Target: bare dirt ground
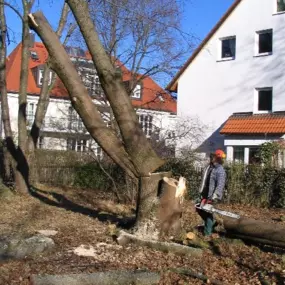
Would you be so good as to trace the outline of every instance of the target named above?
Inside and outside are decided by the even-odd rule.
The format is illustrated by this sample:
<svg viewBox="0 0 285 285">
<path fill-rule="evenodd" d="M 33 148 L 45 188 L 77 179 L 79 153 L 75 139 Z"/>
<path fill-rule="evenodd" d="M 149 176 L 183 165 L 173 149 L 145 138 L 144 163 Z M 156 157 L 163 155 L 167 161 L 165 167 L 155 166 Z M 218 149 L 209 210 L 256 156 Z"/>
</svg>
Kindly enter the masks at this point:
<svg viewBox="0 0 285 285">
<path fill-rule="evenodd" d="M 8 261 L 0 263 L 0 284 L 6 285 L 19 284 L 25 285 L 30 283 L 28 277 L 32 274 L 61 274 L 84 273 L 123 269 L 145 269 L 162 272 L 161 284 L 203 284 L 202 281 L 167 271 L 168 268 L 187 268 L 206 275 L 211 279 L 219 280 L 224 284 L 238 285 L 251 284 L 261 284 L 260 277 L 271 282 L 266 284 L 285 284 L 285 252 L 276 249 L 243 244 L 238 242 L 230 244 L 222 238 L 216 251 L 205 250 L 201 259 L 195 259 L 177 256 L 131 245 L 124 248 L 116 244 L 110 235 L 110 225 L 124 218 L 132 215 L 132 209 L 128 206 L 115 204 L 108 195 L 91 190 L 83 190 L 51 188 L 40 185 L 32 197 L 16 197 L 10 201 L 0 201 L 1 216 L 0 223 L 0 237 L 30 236 L 35 234 L 38 230 L 55 230 L 59 232 L 53 238 L 56 245 L 53 251 L 44 255 L 20 261 Z M 271 210 L 234 205 L 225 207 L 240 214 L 276 223 L 285 223 L 277 220 L 284 214 L 284 210 Z M 187 201 L 184 206 L 183 226 L 185 231 L 192 231 L 201 221 L 195 212 L 193 202 Z M 83 245 L 92 247 L 93 256 L 79 256 L 74 253 L 74 249 Z"/>
</svg>

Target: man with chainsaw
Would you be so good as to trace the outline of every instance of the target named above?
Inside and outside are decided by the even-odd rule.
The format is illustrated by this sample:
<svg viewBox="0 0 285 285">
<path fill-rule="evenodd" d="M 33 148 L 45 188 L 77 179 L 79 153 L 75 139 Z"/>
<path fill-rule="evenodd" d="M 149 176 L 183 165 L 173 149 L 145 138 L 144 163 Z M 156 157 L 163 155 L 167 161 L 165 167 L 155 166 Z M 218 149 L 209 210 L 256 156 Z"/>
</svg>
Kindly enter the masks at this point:
<svg viewBox="0 0 285 285">
<path fill-rule="evenodd" d="M 201 196 L 201 200 L 199 204 L 198 204 L 196 208 L 198 213 L 204 221 L 204 236 L 210 236 L 212 235 L 215 224 L 214 218 L 212 213 L 206 211 L 206 208 L 210 205 L 216 204 L 218 202 L 222 200 L 226 179 L 226 174 L 223 165 L 224 160 L 226 157 L 225 153 L 221 150 L 217 149 L 214 153 L 210 155 L 210 164 L 206 169 L 204 173 L 200 189 Z M 205 210 L 202 209 L 205 208 Z"/>
</svg>

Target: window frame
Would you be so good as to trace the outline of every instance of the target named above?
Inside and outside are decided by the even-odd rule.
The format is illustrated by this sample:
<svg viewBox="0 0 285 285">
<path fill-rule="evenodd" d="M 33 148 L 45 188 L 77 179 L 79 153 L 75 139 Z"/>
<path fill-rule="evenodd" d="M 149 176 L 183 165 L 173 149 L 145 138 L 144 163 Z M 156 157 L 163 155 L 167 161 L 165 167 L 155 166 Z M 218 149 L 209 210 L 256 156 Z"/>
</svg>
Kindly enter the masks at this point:
<svg viewBox="0 0 285 285">
<path fill-rule="evenodd" d="M 254 103 L 254 113 L 257 114 L 261 114 L 272 113 L 273 111 L 273 87 L 263 87 L 261 88 L 255 88 Z M 271 110 L 259 110 L 259 92 L 262 91 L 271 91 Z"/>
<path fill-rule="evenodd" d="M 234 36 L 230 36 L 219 38 L 218 47 L 219 56 L 218 57 L 218 61 L 222 61 L 235 60 L 236 58 L 236 52 L 237 42 L 236 35 L 232 35 Z M 222 55 L 223 51 L 223 42 L 227 40 L 230 40 L 233 39 L 235 40 L 235 45 L 234 56 L 227 57 L 223 57 Z"/>
<path fill-rule="evenodd" d="M 280 11 L 278 11 L 278 0 L 274 0 L 274 11 L 273 15 L 276 14 L 276 15 L 285 13 L 285 2 L 284 5 L 284 10 Z"/>
<path fill-rule="evenodd" d="M 245 147 L 243 146 L 233 146 L 233 162 L 235 163 L 239 163 L 244 164 L 245 156 Z M 241 154 L 241 158 L 240 158 L 236 156 L 237 152 L 239 154 Z"/>
<path fill-rule="evenodd" d="M 263 30 L 257 31 L 255 33 L 255 55 L 256 57 L 261 56 L 265 56 L 272 55 L 273 53 L 273 29 L 267 29 Z M 269 52 L 259 52 L 260 48 L 259 44 L 260 42 L 260 35 L 265 34 L 270 32 L 271 34 L 271 51 Z"/>
</svg>

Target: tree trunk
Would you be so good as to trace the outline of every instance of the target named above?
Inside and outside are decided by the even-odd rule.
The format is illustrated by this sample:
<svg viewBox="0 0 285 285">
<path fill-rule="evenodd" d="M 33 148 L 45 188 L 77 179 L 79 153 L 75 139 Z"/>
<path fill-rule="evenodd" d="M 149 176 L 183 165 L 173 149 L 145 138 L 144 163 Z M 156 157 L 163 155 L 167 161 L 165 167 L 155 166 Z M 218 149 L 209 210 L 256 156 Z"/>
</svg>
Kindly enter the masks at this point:
<svg viewBox="0 0 285 285">
<path fill-rule="evenodd" d="M 23 8 L 22 33 L 22 46 L 21 59 L 20 82 L 20 86 L 18 100 L 19 107 L 18 114 L 18 145 L 17 162 L 17 166 L 15 175 L 16 185 L 16 189 L 21 193 L 27 194 L 29 191 L 29 167 L 26 155 L 27 155 L 27 120 L 26 116 L 27 98 L 28 71 L 29 65 L 29 43 L 30 39 L 29 34 L 28 18 L 28 14 L 31 8 L 31 3 L 24 0 L 22 0 Z"/>
<path fill-rule="evenodd" d="M 11 127 L 9 109 L 6 82 L 6 59 L 7 51 L 6 40 L 7 32 L 6 19 L 4 11 L 4 3 L 0 3 L 1 32 L 0 55 L 0 83 L 1 105 L 1 119 L 3 123 L 5 139 L 5 146 L 3 149 L 4 153 L 5 176 L 10 177 L 10 168 L 12 164 L 12 160 L 16 157 L 16 147 L 13 140 L 13 135 Z"/>
<path fill-rule="evenodd" d="M 129 96 L 120 76 L 116 76 L 116 71 L 100 40 L 97 32 L 90 15 L 87 1 L 73 0 L 66 0 L 71 9 L 78 24 L 89 50 L 100 79 L 104 92 L 109 102 L 121 132 L 122 137 L 124 142 L 125 148 L 131 159 L 138 173 L 142 176 L 147 176 L 154 171 L 165 162 L 157 156 L 143 132 L 139 124 L 136 113 L 133 107 Z"/>
<path fill-rule="evenodd" d="M 138 200 L 137 202 L 136 221 L 134 229 L 135 234 L 147 239 L 157 239 L 166 235 L 172 235 L 176 236 L 180 233 L 181 227 L 182 207 L 182 203 L 186 190 L 185 180 L 181 177 L 178 181 L 172 178 L 168 178 L 171 176 L 171 172 L 165 172 L 163 173 L 154 173 L 149 177 L 143 177 L 140 179 Z"/>
<path fill-rule="evenodd" d="M 250 240 L 254 242 L 285 248 L 285 226 L 272 223 L 268 223 L 244 217 L 239 219 L 235 219 L 227 217 L 223 217 L 223 225 L 227 232 L 228 233 L 242 239 Z"/>
<path fill-rule="evenodd" d="M 40 134 L 40 131 L 43 125 L 49 103 L 50 93 L 53 87 L 56 80 L 56 74 L 51 71 L 49 64 L 49 59 L 44 68 L 43 77 L 43 81 L 35 115 L 35 117 L 28 139 L 28 144 L 27 148 L 29 152 L 29 156 L 28 163 L 32 170 L 32 174 L 30 178 L 31 182 L 34 183 L 38 182 L 38 169 L 36 163 L 37 163 L 35 151 Z M 56 33 L 59 38 L 61 37 L 64 28 L 66 24 L 69 11 L 69 6 L 65 3 L 64 4 L 59 22 L 58 28 Z M 74 29 L 72 25 L 68 31 L 64 42 L 65 44 Z M 52 72 L 51 78 L 49 77 Z"/>
<path fill-rule="evenodd" d="M 125 150 L 123 145 L 113 132 L 102 119 L 100 114 L 96 106 L 92 101 L 77 72 L 74 66 L 55 33 L 52 30 L 46 19 L 41 12 L 37 12 L 37 13 L 30 15 L 30 27 L 39 35 L 46 47 L 49 53 L 52 68 L 57 74 L 67 89 L 73 106 L 80 116 L 86 128 L 90 134 L 110 157 L 120 166 L 127 171 L 130 176 L 138 175 L 128 155 Z"/>
<path fill-rule="evenodd" d="M 158 211 L 160 203 L 159 196 L 161 189 L 163 178 L 172 176 L 170 172 L 164 172 L 160 173 L 154 173 L 147 177 L 141 177 L 139 180 L 139 191 L 137 200 L 136 215 L 135 231 L 140 235 L 150 238 L 151 237 L 157 239 L 159 234 L 159 230 Z"/>
</svg>

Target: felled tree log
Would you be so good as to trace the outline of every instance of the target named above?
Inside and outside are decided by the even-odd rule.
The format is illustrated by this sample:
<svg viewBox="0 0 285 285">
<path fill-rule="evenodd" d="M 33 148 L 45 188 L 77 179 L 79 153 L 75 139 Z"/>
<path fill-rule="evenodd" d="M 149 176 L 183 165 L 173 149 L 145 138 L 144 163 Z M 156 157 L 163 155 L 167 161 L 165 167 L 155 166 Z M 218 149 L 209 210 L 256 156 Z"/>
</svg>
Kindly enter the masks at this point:
<svg viewBox="0 0 285 285">
<path fill-rule="evenodd" d="M 59 275 L 48 275 L 42 276 L 32 275 L 30 278 L 30 284 L 33 285 L 96 285 L 124 285 L 128 284 L 141 285 L 153 285 L 158 284 L 160 278 L 160 274 L 154 272 L 138 271 L 111 271 L 109 272 L 99 272 L 88 274 L 81 274 Z"/>
<path fill-rule="evenodd" d="M 223 225 L 228 234 L 235 236 L 242 239 L 268 245 L 276 246 L 280 247 L 285 248 L 285 226 L 272 223 L 267 223 L 262 221 L 256 220 L 250 218 L 242 217 L 239 219 L 235 219 L 227 217 L 223 217 Z"/>
<path fill-rule="evenodd" d="M 164 252 L 168 253 L 170 252 L 178 255 L 182 255 L 194 257 L 201 257 L 202 255 L 202 250 L 197 248 L 194 248 L 182 245 L 176 243 L 164 242 L 149 240 L 143 239 L 131 234 L 127 233 L 124 231 L 120 231 L 119 237 L 117 238 L 117 242 L 121 245 L 125 245 L 131 243 L 135 244 L 139 246 L 144 246 Z"/>
</svg>

